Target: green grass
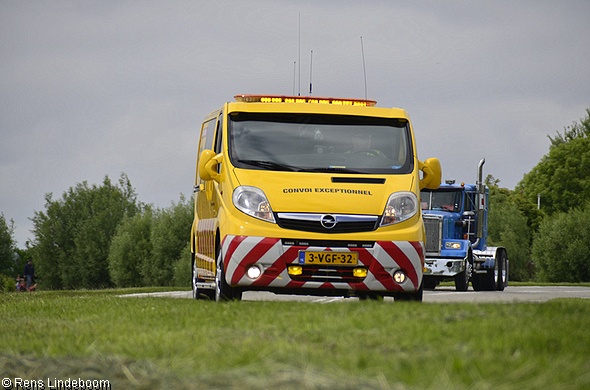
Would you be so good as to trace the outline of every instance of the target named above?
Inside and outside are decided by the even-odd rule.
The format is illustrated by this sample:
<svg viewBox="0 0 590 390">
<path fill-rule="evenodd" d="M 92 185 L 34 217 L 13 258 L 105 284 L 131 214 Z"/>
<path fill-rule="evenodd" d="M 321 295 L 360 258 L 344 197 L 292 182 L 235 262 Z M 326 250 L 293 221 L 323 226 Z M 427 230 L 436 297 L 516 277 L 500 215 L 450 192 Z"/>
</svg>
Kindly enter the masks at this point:
<svg viewBox="0 0 590 390">
<path fill-rule="evenodd" d="M 120 298 L 119 293 L 146 292 L 146 289 L 100 291 L 15 293 L 0 295 L 0 370 L 7 378 L 108 379 L 113 388 L 236 389 L 547 389 L 584 389 L 590 387 L 590 301 L 581 299 L 555 300 L 544 303 L 474 304 L 436 304 L 401 302 L 347 301 L 324 304 L 304 302 L 213 302 L 163 298 Z"/>
</svg>

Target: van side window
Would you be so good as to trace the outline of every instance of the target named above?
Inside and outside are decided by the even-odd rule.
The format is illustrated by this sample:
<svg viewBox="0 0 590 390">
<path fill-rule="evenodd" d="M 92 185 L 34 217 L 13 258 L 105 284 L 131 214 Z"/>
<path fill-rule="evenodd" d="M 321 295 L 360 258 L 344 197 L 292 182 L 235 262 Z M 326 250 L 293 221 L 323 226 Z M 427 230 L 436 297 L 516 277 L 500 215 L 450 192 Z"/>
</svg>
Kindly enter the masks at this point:
<svg viewBox="0 0 590 390">
<path fill-rule="evenodd" d="M 221 153 L 222 148 L 223 128 L 223 113 L 220 113 L 219 117 L 218 118 L 215 136 L 216 141 L 215 142 L 215 147 L 214 151 L 216 154 Z"/>
<path fill-rule="evenodd" d="M 217 154 L 221 153 L 222 149 L 223 133 L 223 113 L 220 113 L 218 117 L 217 125 L 215 135 L 215 145 L 214 152 Z M 221 164 L 217 164 L 217 173 L 221 172 Z"/>
<path fill-rule="evenodd" d="M 203 140 L 205 141 L 204 143 L 204 147 L 201 148 L 200 152 L 201 152 L 206 149 L 211 150 L 213 149 L 213 145 L 215 134 L 215 127 L 216 121 L 217 120 L 213 119 L 204 124 L 204 126 L 202 134 L 202 146 L 203 144 Z"/>
<path fill-rule="evenodd" d="M 202 128 L 197 159 L 198 160 L 205 149 L 211 150 L 213 145 L 214 136 L 215 122 L 215 118 L 204 123 Z M 197 178 L 199 177 L 197 171 Z M 198 165 L 197 168 L 198 170 Z"/>
</svg>

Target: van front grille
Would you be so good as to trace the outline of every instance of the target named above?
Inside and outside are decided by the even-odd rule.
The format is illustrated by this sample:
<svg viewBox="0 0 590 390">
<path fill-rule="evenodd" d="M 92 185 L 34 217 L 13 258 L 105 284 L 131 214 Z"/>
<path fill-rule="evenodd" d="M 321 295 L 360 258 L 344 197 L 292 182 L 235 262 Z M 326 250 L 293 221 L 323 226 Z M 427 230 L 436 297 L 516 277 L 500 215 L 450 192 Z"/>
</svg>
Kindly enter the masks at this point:
<svg viewBox="0 0 590 390">
<path fill-rule="evenodd" d="M 335 234 L 340 233 L 356 233 L 373 231 L 377 229 L 380 217 L 371 215 L 354 215 L 332 214 L 306 213 L 278 213 L 275 215 L 278 225 L 282 228 L 310 232 Z"/>
</svg>

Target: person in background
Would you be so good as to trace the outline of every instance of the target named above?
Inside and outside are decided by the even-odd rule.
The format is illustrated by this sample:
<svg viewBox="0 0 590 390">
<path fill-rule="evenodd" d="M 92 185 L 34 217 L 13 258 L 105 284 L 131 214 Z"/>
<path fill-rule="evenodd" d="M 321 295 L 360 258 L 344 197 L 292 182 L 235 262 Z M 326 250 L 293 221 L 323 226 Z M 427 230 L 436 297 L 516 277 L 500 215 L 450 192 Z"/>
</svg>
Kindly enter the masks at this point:
<svg viewBox="0 0 590 390">
<path fill-rule="evenodd" d="M 26 280 L 26 287 L 27 291 L 28 291 L 32 283 L 35 273 L 34 267 L 31 260 L 29 260 L 25 266 L 24 268 L 23 275 Z"/>
</svg>

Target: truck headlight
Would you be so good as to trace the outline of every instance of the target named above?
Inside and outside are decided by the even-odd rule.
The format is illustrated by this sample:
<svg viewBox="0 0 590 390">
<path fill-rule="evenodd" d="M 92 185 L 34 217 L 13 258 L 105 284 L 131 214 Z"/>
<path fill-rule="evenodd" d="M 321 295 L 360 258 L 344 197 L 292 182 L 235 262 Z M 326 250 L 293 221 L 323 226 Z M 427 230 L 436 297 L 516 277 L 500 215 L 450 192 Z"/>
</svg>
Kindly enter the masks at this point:
<svg viewBox="0 0 590 390">
<path fill-rule="evenodd" d="M 239 186 L 234 190 L 232 198 L 233 203 L 236 208 L 246 214 L 256 218 L 270 222 L 275 223 L 275 219 L 269 202 L 268 201 L 266 196 L 262 190 L 258 188 L 250 186 Z"/>
<path fill-rule="evenodd" d="M 414 216 L 418 211 L 418 200 L 416 195 L 412 192 L 397 192 L 390 195 L 383 214 L 380 226 L 386 226 L 404 221 Z"/>
<path fill-rule="evenodd" d="M 459 242 L 446 242 L 445 245 L 445 249 L 461 249 L 461 243 Z"/>
</svg>

